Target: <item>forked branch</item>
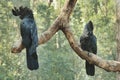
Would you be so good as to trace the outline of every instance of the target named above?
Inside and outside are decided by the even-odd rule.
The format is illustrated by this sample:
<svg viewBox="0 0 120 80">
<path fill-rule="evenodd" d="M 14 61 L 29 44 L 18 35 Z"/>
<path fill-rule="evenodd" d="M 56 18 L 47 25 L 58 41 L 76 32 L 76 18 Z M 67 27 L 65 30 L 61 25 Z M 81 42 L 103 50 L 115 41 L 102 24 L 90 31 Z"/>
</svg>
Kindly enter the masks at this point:
<svg viewBox="0 0 120 80">
<path fill-rule="evenodd" d="M 81 56 L 81 58 L 86 60 L 90 62 L 88 63 L 92 63 L 101 68 L 102 68 L 107 71 L 120 72 L 120 62 L 111 60 L 105 60 L 99 57 L 98 56 L 91 53 L 90 53 L 89 57 L 86 51 L 82 51 L 82 50 L 79 46 L 75 39 L 70 27 L 69 26 L 69 19 L 70 15 L 72 12 L 77 0 L 66 0 L 66 2 L 60 14 L 56 19 L 52 25 L 44 32 L 39 36 L 39 44 L 41 44 L 45 43 L 50 39 L 51 39 L 56 32 L 60 30 L 62 30 L 66 37 L 72 49 L 77 53 L 80 58 Z M 24 45 L 23 47 L 21 40 L 18 40 L 16 43 L 18 44 L 14 44 L 14 45 L 11 50 L 13 54 L 14 53 L 18 53 L 20 52 L 24 49 Z"/>
</svg>

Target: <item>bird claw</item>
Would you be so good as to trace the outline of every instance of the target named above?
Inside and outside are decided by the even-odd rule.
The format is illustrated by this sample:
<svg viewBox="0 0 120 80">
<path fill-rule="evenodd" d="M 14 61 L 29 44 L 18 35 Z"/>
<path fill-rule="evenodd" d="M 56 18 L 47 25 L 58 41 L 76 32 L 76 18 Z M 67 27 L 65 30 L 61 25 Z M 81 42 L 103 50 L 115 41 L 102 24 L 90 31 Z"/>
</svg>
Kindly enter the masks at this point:
<svg viewBox="0 0 120 80">
<path fill-rule="evenodd" d="M 88 56 L 90 56 L 90 53 L 88 51 Z"/>
</svg>

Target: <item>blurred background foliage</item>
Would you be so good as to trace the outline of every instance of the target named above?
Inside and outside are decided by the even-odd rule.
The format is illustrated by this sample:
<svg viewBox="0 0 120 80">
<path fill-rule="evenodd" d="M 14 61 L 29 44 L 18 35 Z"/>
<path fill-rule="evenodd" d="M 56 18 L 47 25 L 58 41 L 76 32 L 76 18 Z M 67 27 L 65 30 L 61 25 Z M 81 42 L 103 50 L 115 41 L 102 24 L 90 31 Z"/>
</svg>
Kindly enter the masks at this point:
<svg viewBox="0 0 120 80">
<path fill-rule="evenodd" d="M 61 31 L 57 32 L 47 43 L 40 45 L 37 49 L 39 57 L 39 61 L 40 67 L 39 69 L 35 71 L 31 71 L 27 69 L 26 64 L 26 57 L 25 50 L 24 50 L 20 53 L 16 54 L 12 54 L 10 50 L 13 43 L 20 38 L 20 34 L 19 29 L 20 20 L 19 18 L 12 15 L 11 10 L 14 6 L 18 7 L 22 5 L 28 7 L 32 9 L 34 13 L 34 15 L 38 29 L 39 35 L 43 32 L 48 29 L 48 27 L 52 24 L 59 14 L 62 7 L 63 7 L 65 0 L 53 0 L 53 2 L 49 8 L 47 0 L 0 0 L 0 80 L 115 80 L 116 76 L 116 74 L 112 72 L 107 72 L 100 68 L 96 67 L 96 73 L 93 77 L 86 75 L 84 64 L 85 61 L 78 57 L 76 53 L 70 48 L 69 44 L 64 35 Z M 79 39 L 81 34 L 83 30 L 84 25 L 90 20 L 92 20 L 94 24 L 94 32 L 97 38 L 98 51 L 98 55 L 103 58 L 105 59 L 114 60 L 116 59 L 116 51 L 115 30 L 115 1 L 111 0 L 78 0 L 71 17 L 70 20 L 70 24 L 71 26 L 76 39 L 79 44 Z"/>
</svg>

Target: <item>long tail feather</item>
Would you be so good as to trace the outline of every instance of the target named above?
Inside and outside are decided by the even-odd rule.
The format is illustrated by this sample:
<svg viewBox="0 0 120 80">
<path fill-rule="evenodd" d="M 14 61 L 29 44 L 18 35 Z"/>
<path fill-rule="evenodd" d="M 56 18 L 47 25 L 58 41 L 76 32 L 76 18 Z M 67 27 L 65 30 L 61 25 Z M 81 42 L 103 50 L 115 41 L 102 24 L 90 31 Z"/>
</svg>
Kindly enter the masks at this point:
<svg viewBox="0 0 120 80">
<path fill-rule="evenodd" d="M 88 64 L 90 63 L 86 61 L 86 73 L 91 76 L 94 76 L 95 72 L 95 66 L 92 64 Z"/>
<path fill-rule="evenodd" d="M 31 70 L 35 70 L 39 68 L 38 59 L 37 53 L 35 52 L 31 55 L 30 56 L 27 50 L 27 67 Z"/>
</svg>

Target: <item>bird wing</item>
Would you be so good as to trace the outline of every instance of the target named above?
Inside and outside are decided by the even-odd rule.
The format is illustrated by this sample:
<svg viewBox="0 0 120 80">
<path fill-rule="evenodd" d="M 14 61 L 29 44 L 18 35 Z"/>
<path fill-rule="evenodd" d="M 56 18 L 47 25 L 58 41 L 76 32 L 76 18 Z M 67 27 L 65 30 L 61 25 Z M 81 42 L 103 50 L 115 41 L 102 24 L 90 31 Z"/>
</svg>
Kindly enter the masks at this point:
<svg viewBox="0 0 120 80">
<path fill-rule="evenodd" d="M 97 54 L 97 39 L 93 34 L 93 41 L 92 52 L 95 54 Z"/>
<path fill-rule="evenodd" d="M 33 22 L 30 26 L 31 39 L 32 40 L 31 47 L 30 46 L 31 53 L 34 53 L 36 50 L 37 45 L 38 47 L 38 41 L 37 28 L 35 24 L 35 22 Z"/>
</svg>

